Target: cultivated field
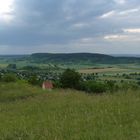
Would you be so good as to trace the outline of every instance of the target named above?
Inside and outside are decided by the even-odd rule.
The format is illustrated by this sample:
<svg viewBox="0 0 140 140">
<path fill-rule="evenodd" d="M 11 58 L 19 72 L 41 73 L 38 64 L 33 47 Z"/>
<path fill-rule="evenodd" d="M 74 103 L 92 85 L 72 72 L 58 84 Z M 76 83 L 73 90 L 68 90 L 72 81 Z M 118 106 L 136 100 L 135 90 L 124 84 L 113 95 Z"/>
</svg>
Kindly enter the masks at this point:
<svg viewBox="0 0 140 140">
<path fill-rule="evenodd" d="M 115 73 L 119 72 L 123 72 L 127 70 L 126 69 L 116 68 L 90 68 L 88 69 L 82 69 L 78 71 L 81 73 L 90 73 L 88 74 L 93 73 L 110 73 L 115 72 Z"/>
<path fill-rule="evenodd" d="M 85 74 L 90 73 L 88 74 L 95 73 L 103 73 L 108 74 L 123 73 L 127 73 L 136 72 L 140 72 L 140 66 L 136 64 L 126 64 L 122 65 L 98 65 L 94 67 L 84 68 L 79 69 L 78 71 L 81 73 L 87 73 Z"/>
</svg>

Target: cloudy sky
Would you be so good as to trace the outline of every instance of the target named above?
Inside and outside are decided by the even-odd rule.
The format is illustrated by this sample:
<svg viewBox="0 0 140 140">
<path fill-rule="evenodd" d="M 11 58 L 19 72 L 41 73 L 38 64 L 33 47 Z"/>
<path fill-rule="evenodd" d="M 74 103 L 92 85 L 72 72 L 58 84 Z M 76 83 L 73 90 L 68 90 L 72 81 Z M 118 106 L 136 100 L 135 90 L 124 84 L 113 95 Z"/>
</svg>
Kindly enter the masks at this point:
<svg viewBox="0 0 140 140">
<path fill-rule="evenodd" d="M 65 53 L 74 52 L 91 52 L 95 53 L 118 54 L 140 54 L 140 0 L 0 0 L 0 54 L 28 54 L 36 52 L 67 52 Z"/>
</svg>

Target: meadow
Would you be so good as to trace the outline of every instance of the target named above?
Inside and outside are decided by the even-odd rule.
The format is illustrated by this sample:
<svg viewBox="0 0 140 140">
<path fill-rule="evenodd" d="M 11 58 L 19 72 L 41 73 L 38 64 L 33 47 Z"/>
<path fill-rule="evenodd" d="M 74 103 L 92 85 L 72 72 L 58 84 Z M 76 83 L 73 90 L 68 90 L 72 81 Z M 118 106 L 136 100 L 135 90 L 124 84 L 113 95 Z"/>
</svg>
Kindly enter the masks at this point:
<svg viewBox="0 0 140 140">
<path fill-rule="evenodd" d="M 28 56 L 23 58 L 19 56 L 8 56 L 0 58 L 0 132 L 0 140 L 140 140 L 140 87 L 139 89 L 140 82 L 140 67 L 138 63 L 119 63 L 115 64 L 113 63 L 109 64 L 97 63 L 92 64 L 88 62 L 77 63 L 78 60 L 71 63 L 53 63 L 40 63 L 47 59 L 39 59 L 36 64 L 33 58 L 30 62 Z M 80 89 L 81 91 L 70 89 L 62 89 L 60 82 L 62 74 L 67 68 L 75 69 L 80 75 L 83 81 L 87 83 L 91 81 L 99 84 L 108 86 L 107 90 L 103 91 L 103 93 L 90 92 Z M 57 86 L 52 91 L 42 90 L 39 83 L 45 80 L 52 80 Z M 91 88 L 90 84 L 86 89 Z M 13 80 L 10 83 L 9 79 Z M 109 84 L 102 84 L 107 83 Z"/>
<path fill-rule="evenodd" d="M 124 90 L 112 93 L 105 93 L 101 95 L 95 95 L 97 94 L 90 95 L 86 93 L 74 90 L 55 89 L 51 91 L 43 91 L 40 87 L 36 87 L 28 85 L 27 83 L 18 82 L 16 83 L 0 83 L 0 140 L 119 140 L 140 140 L 140 90 Z"/>
</svg>

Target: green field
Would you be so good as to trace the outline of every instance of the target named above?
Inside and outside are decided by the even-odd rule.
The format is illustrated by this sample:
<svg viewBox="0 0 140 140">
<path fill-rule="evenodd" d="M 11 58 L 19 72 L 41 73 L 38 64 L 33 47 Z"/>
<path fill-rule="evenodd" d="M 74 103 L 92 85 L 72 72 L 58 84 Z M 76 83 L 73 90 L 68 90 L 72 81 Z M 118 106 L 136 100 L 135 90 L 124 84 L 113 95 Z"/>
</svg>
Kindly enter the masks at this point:
<svg viewBox="0 0 140 140">
<path fill-rule="evenodd" d="M 0 86 L 0 140 L 139 140 L 140 138 L 140 90 L 134 91 L 128 90 L 110 94 L 111 93 L 106 93 L 102 95 L 88 95 L 83 92 L 79 92 L 74 90 L 70 90 L 56 89 L 50 92 L 48 91 L 42 91 L 42 89 L 38 87 L 32 87 L 27 84 L 23 83 L 8 83 L 10 84 L 1 83 Z"/>
</svg>

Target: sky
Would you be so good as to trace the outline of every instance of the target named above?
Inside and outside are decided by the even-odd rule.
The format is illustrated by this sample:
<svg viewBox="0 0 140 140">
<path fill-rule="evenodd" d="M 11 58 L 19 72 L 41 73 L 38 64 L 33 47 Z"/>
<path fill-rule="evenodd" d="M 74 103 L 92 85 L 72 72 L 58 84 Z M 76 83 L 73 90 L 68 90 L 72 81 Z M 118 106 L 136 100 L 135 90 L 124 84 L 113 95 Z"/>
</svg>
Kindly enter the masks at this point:
<svg viewBox="0 0 140 140">
<path fill-rule="evenodd" d="M 0 54 L 28 54 L 40 52 L 62 53 L 85 52 L 95 53 L 114 54 L 140 54 L 140 0 L 0 0 Z"/>
</svg>

